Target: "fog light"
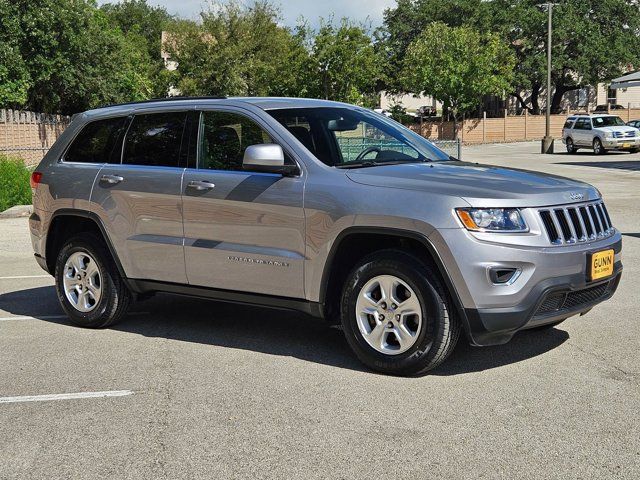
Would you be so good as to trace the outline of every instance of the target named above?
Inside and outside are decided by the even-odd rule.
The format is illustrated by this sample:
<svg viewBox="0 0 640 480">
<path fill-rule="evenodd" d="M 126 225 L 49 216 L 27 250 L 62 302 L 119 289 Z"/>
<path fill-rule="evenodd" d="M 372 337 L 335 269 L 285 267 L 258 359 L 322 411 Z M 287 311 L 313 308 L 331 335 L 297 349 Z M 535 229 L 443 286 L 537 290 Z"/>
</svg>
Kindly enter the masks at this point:
<svg viewBox="0 0 640 480">
<path fill-rule="evenodd" d="M 492 283 L 498 285 L 509 285 L 513 284 L 520 274 L 520 269 L 515 268 L 494 267 L 489 269 L 489 277 Z"/>
</svg>

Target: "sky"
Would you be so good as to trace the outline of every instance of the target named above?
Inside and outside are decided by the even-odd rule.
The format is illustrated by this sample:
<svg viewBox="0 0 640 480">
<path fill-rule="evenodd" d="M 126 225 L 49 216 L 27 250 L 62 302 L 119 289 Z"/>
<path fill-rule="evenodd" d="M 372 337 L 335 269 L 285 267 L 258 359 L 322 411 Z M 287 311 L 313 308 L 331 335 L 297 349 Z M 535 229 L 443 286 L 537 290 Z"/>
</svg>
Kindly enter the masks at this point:
<svg viewBox="0 0 640 480">
<path fill-rule="evenodd" d="M 370 22 L 374 28 L 381 25 L 384 9 L 395 6 L 395 0 L 272 0 L 275 5 L 280 4 L 284 24 L 291 27 L 295 26 L 298 18 L 302 15 L 307 19 L 312 27 L 318 27 L 318 19 L 322 17 L 327 18 L 333 13 L 335 18 L 348 17 L 358 22 Z M 176 14 L 189 19 L 196 19 L 203 6 L 207 4 L 207 0 L 146 0 L 151 5 L 159 5 L 165 7 L 169 13 Z M 99 0 L 100 4 L 109 2 L 113 3 L 118 0 Z"/>
</svg>

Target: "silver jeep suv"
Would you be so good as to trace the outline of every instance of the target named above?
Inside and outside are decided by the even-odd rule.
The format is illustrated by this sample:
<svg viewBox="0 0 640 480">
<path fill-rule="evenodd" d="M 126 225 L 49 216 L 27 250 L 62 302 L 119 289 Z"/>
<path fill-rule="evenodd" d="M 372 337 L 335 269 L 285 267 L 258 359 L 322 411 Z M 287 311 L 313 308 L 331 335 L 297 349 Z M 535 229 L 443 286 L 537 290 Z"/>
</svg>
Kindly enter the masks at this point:
<svg viewBox="0 0 640 480">
<path fill-rule="evenodd" d="M 95 328 L 106 327 L 121 319 L 134 299 L 162 292 L 297 310 L 342 326 L 347 342 L 366 365 L 389 374 L 418 375 L 440 364 L 453 350 L 461 331 L 473 346 L 504 344 L 520 329 L 552 326 L 575 314 L 583 314 L 615 293 L 621 275 L 621 240 L 596 187 L 556 176 L 460 162 L 415 133 L 380 114 L 355 106 L 319 100 L 276 98 L 197 98 L 131 103 L 78 114 L 32 175 L 34 212 L 29 221 L 36 261 L 55 278 L 60 303 L 75 324 Z"/>
</svg>

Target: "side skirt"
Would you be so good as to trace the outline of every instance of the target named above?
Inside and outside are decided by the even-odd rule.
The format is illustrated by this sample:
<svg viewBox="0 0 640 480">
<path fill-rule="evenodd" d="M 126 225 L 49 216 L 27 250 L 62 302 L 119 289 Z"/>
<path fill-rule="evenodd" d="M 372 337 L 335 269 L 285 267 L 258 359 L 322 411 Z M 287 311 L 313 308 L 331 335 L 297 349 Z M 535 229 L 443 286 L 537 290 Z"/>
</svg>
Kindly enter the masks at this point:
<svg viewBox="0 0 640 480">
<path fill-rule="evenodd" d="M 132 291 L 139 294 L 158 292 L 167 293 L 191 297 L 203 298 L 225 302 L 260 306 L 270 308 L 298 311 L 317 318 L 323 318 L 321 303 L 300 299 L 266 295 L 188 285 L 156 281 L 133 279 L 127 279 L 127 283 Z"/>
</svg>

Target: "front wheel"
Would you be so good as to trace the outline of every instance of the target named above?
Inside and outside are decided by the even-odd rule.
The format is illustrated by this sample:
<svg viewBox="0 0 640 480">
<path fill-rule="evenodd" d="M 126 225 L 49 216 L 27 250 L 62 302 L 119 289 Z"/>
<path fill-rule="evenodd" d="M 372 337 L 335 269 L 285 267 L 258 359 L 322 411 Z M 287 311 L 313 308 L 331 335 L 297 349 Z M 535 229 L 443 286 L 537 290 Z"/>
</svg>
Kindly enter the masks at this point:
<svg viewBox="0 0 640 480">
<path fill-rule="evenodd" d="M 131 293 L 120 276 L 114 262 L 101 239 L 89 233 L 76 236 L 65 242 L 57 257 L 55 271 L 56 290 L 60 303 L 72 322 L 80 327 L 101 328 L 114 324 L 124 316 L 132 299 Z"/>
<path fill-rule="evenodd" d="M 455 316 L 446 291 L 433 271 L 414 256 L 398 250 L 389 249 L 373 253 L 358 263 L 348 277 L 343 290 L 341 306 L 341 318 L 346 340 L 362 362 L 371 368 L 384 373 L 402 375 L 420 375 L 437 366 L 445 360 L 453 350 L 460 334 L 460 324 Z"/>
<path fill-rule="evenodd" d="M 595 138 L 593 142 L 593 148 L 594 154 L 598 155 L 602 155 L 606 153 L 606 151 L 603 146 L 601 141 L 599 138 Z"/>
</svg>

